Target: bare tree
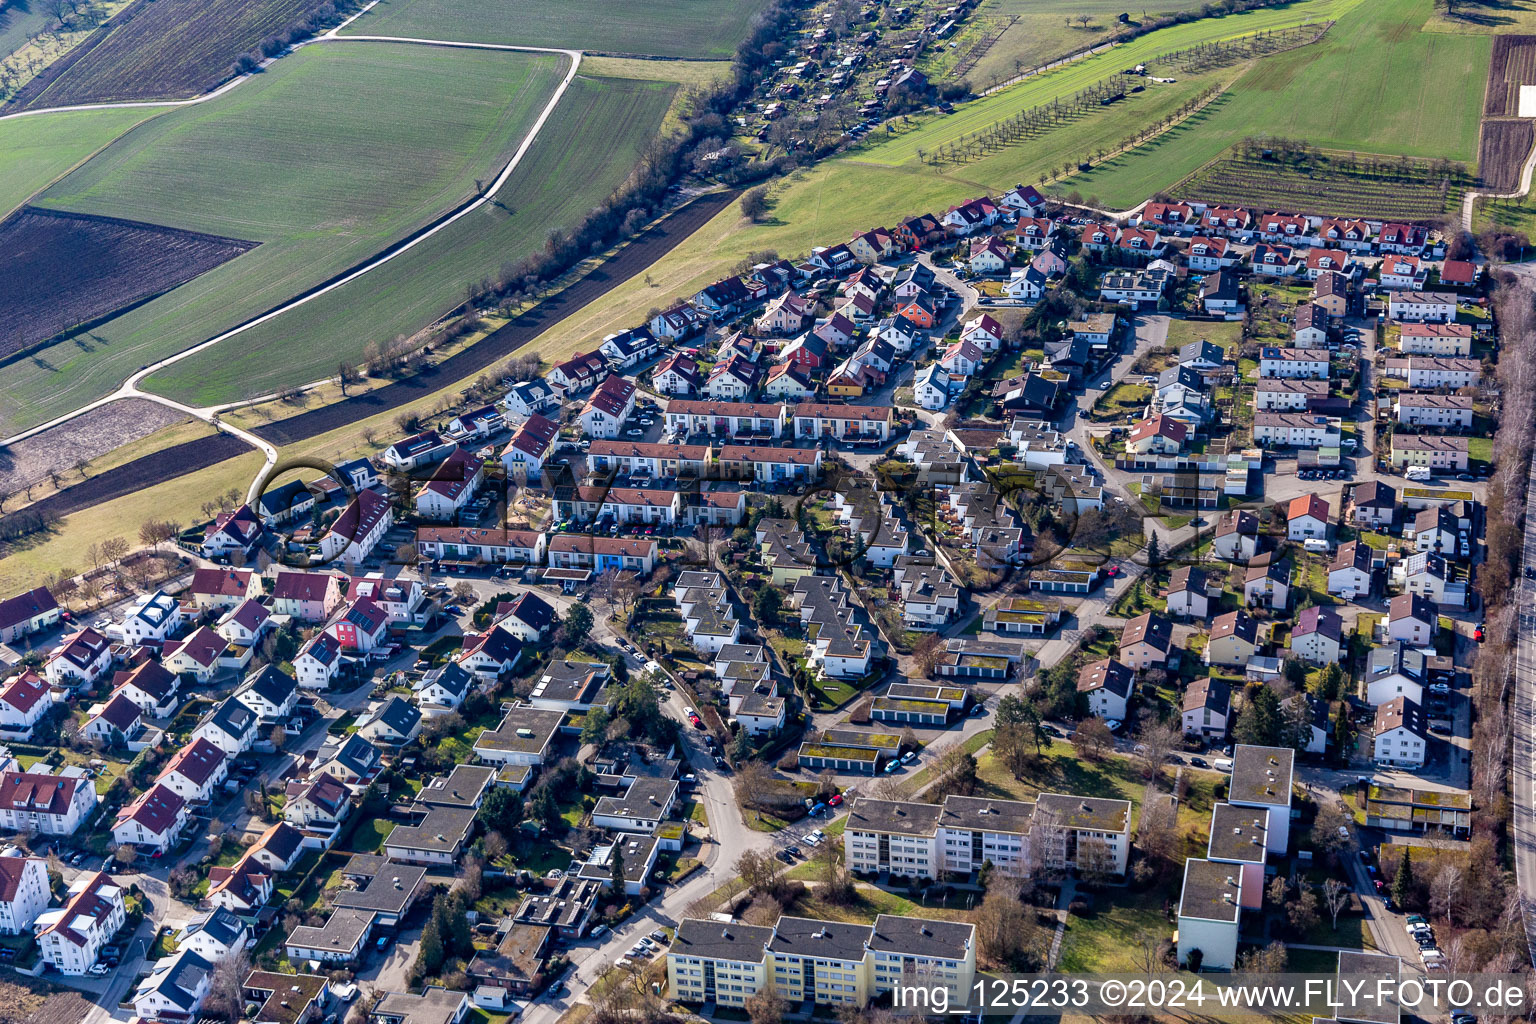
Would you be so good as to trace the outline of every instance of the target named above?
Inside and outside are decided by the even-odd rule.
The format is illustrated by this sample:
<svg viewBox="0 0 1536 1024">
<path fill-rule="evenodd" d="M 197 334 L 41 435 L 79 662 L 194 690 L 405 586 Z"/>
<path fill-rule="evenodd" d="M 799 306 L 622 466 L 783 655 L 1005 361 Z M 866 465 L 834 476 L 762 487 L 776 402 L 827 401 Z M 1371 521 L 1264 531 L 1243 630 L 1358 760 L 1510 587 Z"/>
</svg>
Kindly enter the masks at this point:
<svg viewBox="0 0 1536 1024">
<path fill-rule="evenodd" d="M 1337 931 L 1337 918 L 1340 912 L 1348 906 L 1351 891 L 1348 884 L 1336 878 L 1330 878 L 1325 881 L 1324 888 L 1324 903 L 1329 913 L 1333 930 Z"/>
<path fill-rule="evenodd" d="M 203 1009 L 220 1016 L 231 1022 L 239 1021 L 244 1006 L 243 983 L 251 971 L 250 957 L 246 951 L 242 950 L 228 952 L 217 961 L 209 981 L 209 988 L 204 1000 Z"/>
<path fill-rule="evenodd" d="M 1464 881 L 1462 869 L 1452 863 L 1445 863 L 1431 881 L 1429 889 L 1429 902 L 1431 913 L 1445 918 L 1448 924 L 1454 925 L 1453 913 L 1462 890 Z"/>
<path fill-rule="evenodd" d="M 1136 756 L 1143 775 L 1150 779 L 1156 779 L 1170 752 L 1177 748 L 1183 737 L 1179 725 L 1170 722 L 1156 724 L 1141 731 Z"/>
<path fill-rule="evenodd" d="M 1072 738 L 1073 744 L 1080 756 L 1091 762 L 1097 762 L 1103 759 L 1106 753 L 1113 745 L 1113 735 L 1106 724 L 1099 718 L 1088 718 L 1079 724 Z"/>
<path fill-rule="evenodd" d="M 770 979 L 769 983 L 762 987 L 744 1002 L 744 1006 L 751 1024 L 782 1024 L 786 1007 L 786 1001 L 777 991 Z"/>
</svg>

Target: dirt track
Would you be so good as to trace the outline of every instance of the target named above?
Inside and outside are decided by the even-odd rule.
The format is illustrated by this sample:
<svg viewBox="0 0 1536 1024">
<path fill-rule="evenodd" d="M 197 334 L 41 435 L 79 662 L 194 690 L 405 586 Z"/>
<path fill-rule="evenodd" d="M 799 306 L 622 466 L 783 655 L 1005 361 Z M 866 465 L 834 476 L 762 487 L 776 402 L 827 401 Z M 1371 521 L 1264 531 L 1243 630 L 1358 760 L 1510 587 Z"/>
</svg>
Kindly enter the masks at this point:
<svg viewBox="0 0 1536 1024">
<path fill-rule="evenodd" d="M 454 381 L 469 377 L 507 357 L 571 314 L 649 267 L 737 198 L 738 190 L 702 196 L 680 209 L 563 290 L 547 298 L 484 339 L 416 377 L 263 426 L 253 432 L 276 445 L 291 444 L 410 403 Z M 62 516 L 195 471 L 250 451 L 250 446 L 223 433 L 150 454 L 49 496 L 30 507 Z"/>
</svg>

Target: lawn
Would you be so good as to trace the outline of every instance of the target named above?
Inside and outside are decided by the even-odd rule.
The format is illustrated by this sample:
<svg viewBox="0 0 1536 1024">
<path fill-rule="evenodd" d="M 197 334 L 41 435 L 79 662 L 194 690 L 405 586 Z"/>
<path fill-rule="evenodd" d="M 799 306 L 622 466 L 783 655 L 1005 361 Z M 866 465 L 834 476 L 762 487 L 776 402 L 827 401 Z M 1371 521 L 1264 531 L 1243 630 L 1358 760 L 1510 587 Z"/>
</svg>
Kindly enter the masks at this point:
<svg viewBox="0 0 1536 1024">
<path fill-rule="evenodd" d="M 356 360 L 370 339 L 414 333 L 463 300 L 464 287 L 541 245 L 554 225 L 572 225 L 620 185 L 663 120 L 678 87 L 670 82 L 588 78 L 584 75 L 573 81 L 559 108 L 493 204 L 487 204 L 393 261 L 306 305 L 241 335 L 233 344 L 245 357 L 233 359 L 225 346 L 217 346 L 148 378 L 151 389 L 200 405 L 263 393 L 284 385 L 310 381 L 334 371 L 339 351 Z M 289 357 L 276 363 L 264 355 L 283 346 Z M 601 154 L 589 143 L 603 138 Z M 302 349 L 292 344 L 294 337 L 304 338 Z M 567 182 L 569 187 L 552 187 L 551 182 Z"/>
<path fill-rule="evenodd" d="M 1136 970 L 1135 954 L 1142 932 L 1163 936 L 1170 933 L 1172 926 L 1164 909 L 1165 901 L 1174 898 L 1169 887 L 1157 886 L 1146 890 L 1116 889 L 1095 896 L 1094 912 L 1088 917 L 1069 916 L 1056 970 L 1064 974 L 1123 972 Z"/>
<path fill-rule="evenodd" d="M 1097 194 L 1110 206 L 1134 204 L 1159 188 L 1168 188 L 1254 132 L 1304 139 L 1324 149 L 1364 151 L 1474 162 L 1490 42 L 1487 38 L 1420 32 L 1432 10 L 1432 0 L 1362 0 L 1341 13 L 1337 23 L 1320 42 L 1257 61 L 1209 111 L 1168 132 L 1150 144 L 1062 182 L 1056 187 Z M 1284 6 L 1280 11 L 1301 12 L 1310 4 Z M 1431 120 L 1422 116 L 1428 108 L 1437 112 Z"/>
<path fill-rule="evenodd" d="M 1242 322 L 1212 322 L 1171 319 L 1168 325 L 1165 343 L 1168 348 L 1177 349 L 1188 343 L 1202 340 L 1210 342 L 1228 350 L 1240 344 L 1242 339 Z"/>
<path fill-rule="evenodd" d="M 381 852 L 384 842 L 395 827 L 395 822 L 375 817 L 360 820 L 355 827 L 345 847 L 349 852 L 368 853 Z"/>
<path fill-rule="evenodd" d="M 130 108 L 77 111 L 0 120 L 0 220 L 75 167 L 108 145 L 131 127 L 155 115 L 156 111 Z"/>
<path fill-rule="evenodd" d="M 361 43 L 305 47 L 219 100 L 166 113 L 126 136 L 49 189 L 37 202 L 39 206 L 141 221 L 262 243 L 248 254 L 94 329 L 88 343 L 60 342 L 7 369 L 10 401 L 0 418 L 0 431 L 69 407 L 119 384 L 123 377 L 149 361 L 206 339 L 371 255 L 462 202 L 514 152 L 566 69 L 565 57 Z M 351 353 L 328 350 L 322 358 L 309 338 L 294 347 L 333 372 L 339 355 L 358 357 L 371 337 L 359 331 Z M 259 366 L 294 362 L 269 351 L 258 354 Z"/>
<path fill-rule="evenodd" d="M 559 48 L 579 48 L 593 53 L 727 59 L 747 35 L 750 21 L 765 4 L 765 0 L 654 0 L 642 5 L 617 5 L 608 0 L 384 0 L 350 27 L 348 33 L 433 38 Z"/>
</svg>

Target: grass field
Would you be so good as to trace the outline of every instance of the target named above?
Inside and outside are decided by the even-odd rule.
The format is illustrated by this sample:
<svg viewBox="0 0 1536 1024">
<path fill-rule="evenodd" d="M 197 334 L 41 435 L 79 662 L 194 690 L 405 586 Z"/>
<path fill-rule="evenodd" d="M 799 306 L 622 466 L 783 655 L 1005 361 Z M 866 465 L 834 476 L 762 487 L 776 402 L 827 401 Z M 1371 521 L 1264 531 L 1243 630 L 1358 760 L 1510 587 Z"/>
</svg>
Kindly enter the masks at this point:
<svg viewBox="0 0 1536 1024">
<path fill-rule="evenodd" d="M 228 401 L 322 378 L 334 371 L 339 358 L 357 359 L 369 338 L 385 339 L 422 328 L 463 299 L 464 287 L 543 243 L 552 228 L 574 223 L 622 182 L 667 112 L 675 87 L 669 83 L 581 77 L 574 80 L 557 113 L 496 199 L 397 259 L 351 283 L 222 345 L 177 363 L 147 380 L 149 389 L 201 404 Z M 604 139 L 600 158 L 591 140 Z"/>
<path fill-rule="evenodd" d="M 1302 138 L 1322 148 L 1450 159 L 1472 164 L 1476 158 L 1478 128 L 1490 40 L 1418 31 L 1430 12 L 1431 0 L 1364 0 L 1343 14 L 1321 42 L 1257 61 L 1216 104 L 1148 145 L 1057 184 L 1055 191 L 1072 189 L 1101 196 L 1106 204 L 1132 204 L 1184 178 L 1250 134 L 1266 134 Z"/>
<path fill-rule="evenodd" d="M 255 49 L 264 38 L 297 23 L 322 4 L 323 0 L 157 0 L 134 10 L 128 18 L 41 89 L 25 91 L 26 105 L 35 108 L 94 102 L 187 97 L 203 92 L 230 76 L 236 56 Z"/>
<path fill-rule="evenodd" d="M 16 401 L 0 412 L 0 431 L 70 408 L 117 385 L 133 369 L 221 332 L 370 255 L 468 198 L 512 153 L 557 84 L 566 64 L 562 57 L 361 43 L 304 48 L 237 90 L 205 105 L 175 110 L 138 129 L 60 182 L 37 200 L 38 205 L 130 219 L 264 243 L 252 252 L 93 331 L 90 354 L 69 343 L 43 349 L 35 360 L 9 370 Z M 368 339 L 355 338 L 353 353 L 359 353 Z"/>
<path fill-rule="evenodd" d="M 347 29 L 349 34 L 386 35 L 581 49 L 592 53 L 705 58 L 729 58 L 746 35 L 752 18 L 764 5 L 763 0 L 655 0 L 642 4 L 616 4 L 609 0 L 384 0 Z"/>
<path fill-rule="evenodd" d="M 0 121 L 0 220 L 69 171 L 108 145 L 132 127 L 156 115 L 158 111 L 138 109 L 98 109 L 14 118 Z"/>
<path fill-rule="evenodd" d="M 1453 14 L 1448 15 L 1439 5 L 1424 25 L 1426 31 L 1453 34 L 1475 34 L 1482 35 L 1516 33 L 1536 33 L 1536 0 L 1455 0 Z"/>
<path fill-rule="evenodd" d="M 1208 42 L 1341 16 L 1358 7 L 1364 0 L 1302 0 L 1294 4 L 1193 22 L 1154 32 L 1106 53 L 1088 58 L 958 108 L 954 115 L 915 119 L 920 127 L 862 151 L 858 159 L 892 166 L 917 160 L 918 149 L 929 152 L 1032 107 L 1075 92 L 1135 63 L 1148 61 L 1161 54 Z M 1369 0 L 1376 4 L 1391 0 Z"/>
<path fill-rule="evenodd" d="M 44 4 L 31 2 L 27 0 L 7 0 L 0 4 L 0 57 L 13 53 L 32 37 L 43 30 L 55 20 L 46 12 Z"/>
</svg>

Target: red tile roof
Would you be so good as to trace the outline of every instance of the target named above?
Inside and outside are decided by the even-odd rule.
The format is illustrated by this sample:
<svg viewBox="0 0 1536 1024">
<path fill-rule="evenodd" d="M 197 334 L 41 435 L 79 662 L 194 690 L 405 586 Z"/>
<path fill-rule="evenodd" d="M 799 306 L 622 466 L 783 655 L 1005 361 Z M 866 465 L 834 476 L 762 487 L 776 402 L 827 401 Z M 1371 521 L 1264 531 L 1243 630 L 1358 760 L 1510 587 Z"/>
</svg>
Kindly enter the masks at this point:
<svg viewBox="0 0 1536 1024">
<path fill-rule="evenodd" d="M 50 689 L 49 684 L 32 670 L 27 671 L 9 681 L 0 692 L 0 701 L 23 714 L 30 712 Z"/>
<path fill-rule="evenodd" d="M 135 821 L 153 834 L 162 835 L 175 826 L 177 817 L 187 802 L 169 787 L 157 783 L 118 813 L 116 822 L 119 826 L 129 821 Z"/>
<path fill-rule="evenodd" d="M 1330 507 L 1328 502 L 1315 494 L 1299 496 L 1291 500 L 1287 506 L 1287 522 L 1305 515 L 1310 515 L 1319 520 L 1326 523 L 1329 516 Z"/>
<path fill-rule="evenodd" d="M 224 762 L 227 756 L 222 749 L 205 739 L 199 738 L 179 749 L 156 780 L 163 779 L 174 771 L 200 787 L 214 776 L 220 764 Z"/>
</svg>

